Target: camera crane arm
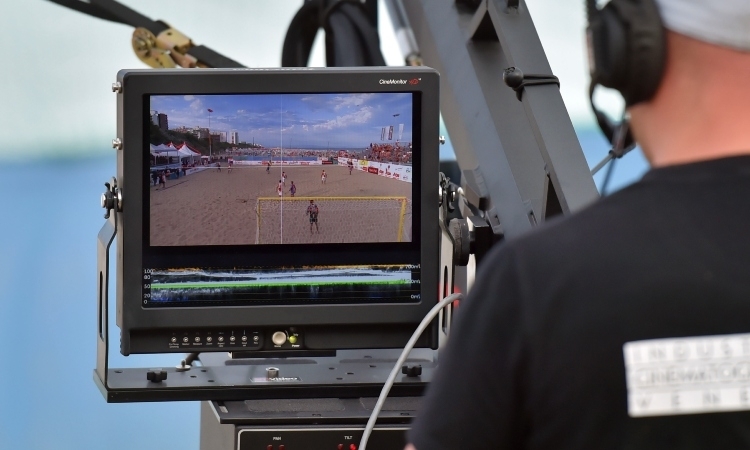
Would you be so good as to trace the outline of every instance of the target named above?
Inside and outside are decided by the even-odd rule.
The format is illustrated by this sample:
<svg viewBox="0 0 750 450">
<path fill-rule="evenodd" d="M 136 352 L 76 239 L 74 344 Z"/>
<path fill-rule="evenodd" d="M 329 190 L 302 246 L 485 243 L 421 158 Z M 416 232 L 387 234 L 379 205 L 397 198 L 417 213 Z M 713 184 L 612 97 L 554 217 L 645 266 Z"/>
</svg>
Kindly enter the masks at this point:
<svg viewBox="0 0 750 450">
<path fill-rule="evenodd" d="M 447 1 L 421 0 L 388 0 L 402 3 L 417 42 L 423 62 L 441 72 L 441 108 L 462 172 L 462 195 L 453 195 L 460 205 L 471 206 L 470 216 L 494 230 L 495 240 L 522 234 L 552 215 L 573 213 L 599 198 L 597 190 L 558 88 L 560 82 L 554 77 L 524 0 L 467 0 Z"/>
<path fill-rule="evenodd" d="M 134 51 L 139 59 L 152 68 L 173 68 L 177 67 L 190 68 L 198 67 L 207 68 L 241 68 L 245 66 L 203 45 L 195 45 L 190 38 L 168 24 L 159 20 L 155 21 L 114 0 L 92 0 L 88 3 L 77 0 L 48 0 L 59 5 L 102 19 L 135 27 L 131 41 Z"/>
</svg>

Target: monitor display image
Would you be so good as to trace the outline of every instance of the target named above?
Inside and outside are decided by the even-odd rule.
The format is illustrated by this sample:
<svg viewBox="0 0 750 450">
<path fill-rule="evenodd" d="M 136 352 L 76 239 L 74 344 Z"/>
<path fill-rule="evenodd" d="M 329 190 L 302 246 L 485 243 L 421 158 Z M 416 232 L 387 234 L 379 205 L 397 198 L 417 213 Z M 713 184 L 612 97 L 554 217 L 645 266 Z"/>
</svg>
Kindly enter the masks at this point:
<svg viewBox="0 0 750 450">
<path fill-rule="evenodd" d="M 412 93 L 309 93 L 301 94 L 199 95 L 172 95 L 150 96 L 149 158 L 150 246 L 167 246 L 407 242 L 412 241 L 413 191 Z"/>
</svg>

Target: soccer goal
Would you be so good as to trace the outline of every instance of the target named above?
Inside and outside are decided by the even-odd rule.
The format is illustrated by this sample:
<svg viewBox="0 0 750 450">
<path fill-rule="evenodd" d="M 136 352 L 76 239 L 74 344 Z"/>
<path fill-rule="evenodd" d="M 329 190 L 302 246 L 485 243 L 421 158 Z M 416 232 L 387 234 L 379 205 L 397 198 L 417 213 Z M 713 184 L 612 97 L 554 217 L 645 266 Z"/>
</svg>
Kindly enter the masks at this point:
<svg viewBox="0 0 750 450">
<path fill-rule="evenodd" d="M 411 201 L 405 197 L 259 197 L 256 203 L 256 244 L 331 243 L 396 242 L 411 241 L 412 221 Z M 318 208 L 317 222 L 311 223 L 308 211 L 311 199 Z"/>
</svg>

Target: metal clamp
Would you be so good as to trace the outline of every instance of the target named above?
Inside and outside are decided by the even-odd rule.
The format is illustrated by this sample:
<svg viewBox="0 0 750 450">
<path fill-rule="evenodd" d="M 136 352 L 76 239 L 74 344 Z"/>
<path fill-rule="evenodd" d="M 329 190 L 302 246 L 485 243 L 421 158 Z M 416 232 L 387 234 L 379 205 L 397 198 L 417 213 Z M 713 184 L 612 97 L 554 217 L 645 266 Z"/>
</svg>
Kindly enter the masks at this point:
<svg viewBox="0 0 750 450">
<path fill-rule="evenodd" d="M 552 84 L 556 84 L 559 88 L 560 84 L 559 78 L 553 75 L 533 74 L 525 74 L 519 69 L 515 67 L 508 67 L 503 74 L 503 80 L 507 86 L 511 87 L 516 93 L 517 99 L 521 102 L 523 90 L 526 86 L 530 86 Z"/>
<path fill-rule="evenodd" d="M 190 38 L 174 28 L 168 28 L 156 35 L 146 28 L 139 27 L 134 30 L 131 41 L 136 56 L 143 62 L 153 68 L 174 68 L 178 66 L 185 68 L 194 68 L 199 66 L 197 59 L 187 53 L 194 45 Z"/>
<path fill-rule="evenodd" d="M 117 213 L 122 211 L 122 193 L 117 185 L 117 181 L 115 177 L 112 177 L 110 182 L 105 182 L 106 191 L 102 194 L 100 199 L 101 207 L 106 210 L 104 217 L 105 219 L 109 219 L 111 210 L 116 209 Z"/>
</svg>

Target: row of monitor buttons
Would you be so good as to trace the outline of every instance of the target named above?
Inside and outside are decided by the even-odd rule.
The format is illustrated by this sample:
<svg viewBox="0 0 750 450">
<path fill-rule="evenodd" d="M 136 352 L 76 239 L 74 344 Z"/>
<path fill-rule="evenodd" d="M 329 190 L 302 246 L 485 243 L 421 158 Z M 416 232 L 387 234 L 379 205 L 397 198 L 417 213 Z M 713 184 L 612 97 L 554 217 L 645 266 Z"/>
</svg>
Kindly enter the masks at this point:
<svg viewBox="0 0 750 450">
<path fill-rule="evenodd" d="M 220 335 L 217 339 L 218 342 L 221 343 L 225 342 L 225 337 Z M 182 337 L 182 342 L 186 344 L 189 343 L 190 338 L 186 337 Z M 228 340 L 232 343 L 236 342 L 236 336 L 230 336 Z M 241 336 L 241 340 L 243 343 L 248 341 L 248 337 L 245 335 Z M 205 342 L 211 343 L 214 339 L 210 336 L 205 338 Z M 178 338 L 173 336 L 171 339 L 171 343 L 177 343 Z M 201 342 L 201 337 L 197 336 L 193 339 L 197 343 Z M 259 339 L 258 336 L 253 336 L 253 341 L 257 343 Z"/>
</svg>

